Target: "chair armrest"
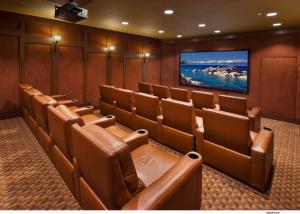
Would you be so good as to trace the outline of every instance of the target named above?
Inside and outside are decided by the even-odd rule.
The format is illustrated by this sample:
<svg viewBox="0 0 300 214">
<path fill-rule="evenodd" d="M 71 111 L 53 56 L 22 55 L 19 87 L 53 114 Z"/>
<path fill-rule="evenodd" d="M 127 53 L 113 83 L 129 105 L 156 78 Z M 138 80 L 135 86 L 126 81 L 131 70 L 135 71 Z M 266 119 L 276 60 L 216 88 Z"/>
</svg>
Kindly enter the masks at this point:
<svg viewBox="0 0 300 214">
<path fill-rule="evenodd" d="M 220 105 L 219 104 L 215 104 L 215 108 L 213 109 L 217 110 L 220 110 Z"/>
<path fill-rule="evenodd" d="M 71 99 L 69 100 L 57 100 L 59 105 L 74 106 L 79 106 L 79 101 L 76 99 Z"/>
<path fill-rule="evenodd" d="M 253 108 L 247 112 L 249 118 L 249 122 L 250 130 L 252 131 L 259 132 L 260 128 L 261 112 L 261 111 L 259 107 L 255 107 Z"/>
<path fill-rule="evenodd" d="M 166 209 L 186 209 L 200 209 L 201 203 L 202 181 L 202 157 L 198 154 L 194 152 L 191 152 L 187 154 L 160 178 L 149 186 L 144 189 L 130 200 L 130 201 L 121 208 L 124 210 L 157 210 L 165 208 Z M 193 195 L 193 197 L 189 196 Z"/>
<path fill-rule="evenodd" d="M 94 124 L 100 126 L 103 128 L 109 127 L 110 126 L 114 126 L 115 124 L 115 116 L 113 115 L 108 115 L 91 122 L 89 122 Z"/>
<path fill-rule="evenodd" d="M 139 130 L 133 132 L 126 136 L 122 137 L 122 140 L 129 146 L 130 150 L 131 151 L 132 151 L 137 148 L 147 143 L 148 143 L 148 139 L 149 135 L 148 131 L 143 129 L 139 129 Z"/>
<path fill-rule="evenodd" d="M 203 150 L 202 146 L 203 148 L 204 134 L 204 128 L 202 127 L 198 127 L 198 128 L 194 130 L 194 135 L 196 139 L 196 149 L 195 147 L 196 152 L 197 152 L 202 155 L 203 155 Z"/>
<path fill-rule="evenodd" d="M 74 110 L 72 111 L 74 112 L 81 116 L 89 114 L 93 114 L 94 110 L 94 107 L 92 106 L 84 106 L 86 107 L 81 107 Z"/>
<path fill-rule="evenodd" d="M 272 167 L 273 159 L 273 149 L 274 137 L 274 133 L 271 129 L 263 128 L 258 134 L 251 148 L 251 181 L 252 185 L 258 188 L 259 190 L 264 191 L 266 187 L 270 172 Z"/>
<path fill-rule="evenodd" d="M 52 98 L 57 100 L 66 99 L 67 99 L 67 96 L 65 95 L 51 95 Z"/>
</svg>

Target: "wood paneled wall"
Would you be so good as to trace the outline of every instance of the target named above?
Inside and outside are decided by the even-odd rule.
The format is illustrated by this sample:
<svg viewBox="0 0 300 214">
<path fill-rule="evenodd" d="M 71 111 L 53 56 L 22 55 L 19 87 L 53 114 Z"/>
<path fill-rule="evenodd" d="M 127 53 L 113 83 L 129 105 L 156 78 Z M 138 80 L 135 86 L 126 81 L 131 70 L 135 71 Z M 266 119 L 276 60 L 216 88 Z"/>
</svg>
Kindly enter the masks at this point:
<svg viewBox="0 0 300 214">
<path fill-rule="evenodd" d="M 18 115 L 19 113 L 18 83 L 28 83 L 39 89 L 46 94 L 65 94 L 70 97 L 79 99 L 84 104 L 89 104 L 98 105 L 98 99 L 99 95 L 98 84 L 109 84 L 134 90 L 137 90 L 137 85 L 139 81 L 146 81 L 156 83 L 160 83 L 160 63 L 161 41 L 150 38 L 116 32 L 52 20 L 5 12 L 0 12 L 0 72 L 1 76 L 0 83 L 0 119 Z M 58 44 L 54 44 L 50 38 L 54 35 L 59 35 L 63 38 Z M 115 46 L 115 50 L 109 54 L 105 49 L 109 46 Z M 145 60 L 142 55 L 145 53 L 150 53 L 151 57 Z"/>
<path fill-rule="evenodd" d="M 243 38 L 227 39 L 219 39 L 197 42 L 179 42 L 171 44 L 163 44 L 162 50 L 161 69 L 161 82 L 166 85 L 186 88 L 190 90 L 201 90 L 215 93 L 214 102 L 218 102 L 217 98 L 219 94 L 227 94 L 248 97 L 248 107 L 260 106 L 264 115 L 280 119 L 286 119 L 294 121 L 300 121 L 300 35 L 299 30 L 288 34 L 279 35 L 267 33 L 250 36 L 250 35 Z M 250 49 L 250 71 L 249 92 L 247 95 L 238 93 L 226 92 L 219 90 L 213 90 L 179 85 L 178 77 L 179 65 L 179 51 L 203 51 L 226 50 L 236 50 L 238 49 Z"/>
</svg>

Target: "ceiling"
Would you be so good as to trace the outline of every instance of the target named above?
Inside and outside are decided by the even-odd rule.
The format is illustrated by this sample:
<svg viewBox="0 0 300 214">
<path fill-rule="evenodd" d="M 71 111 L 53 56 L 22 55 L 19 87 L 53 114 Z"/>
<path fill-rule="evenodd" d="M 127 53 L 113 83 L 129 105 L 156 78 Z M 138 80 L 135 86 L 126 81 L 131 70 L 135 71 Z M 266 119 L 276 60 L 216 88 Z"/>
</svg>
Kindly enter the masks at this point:
<svg viewBox="0 0 300 214">
<path fill-rule="evenodd" d="M 278 28 L 293 28 L 300 27 L 300 0 L 77 0 L 83 3 L 85 8 L 89 10 L 89 19 L 78 22 L 79 24 L 145 36 L 162 39 L 176 39 L 176 35 L 181 34 L 183 38 L 192 37 L 209 36 L 214 34 L 214 30 L 221 30 L 221 34 L 226 34 L 267 30 L 274 29 L 273 23 L 281 22 L 283 25 Z M 35 16 L 54 19 L 54 7 L 55 3 L 44 0 L 0 0 L 0 10 L 20 13 Z M 174 15 L 166 15 L 163 13 L 165 9 L 174 9 Z M 274 17 L 266 17 L 265 13 L 274 11 L 279 13 Z M 203 28 L 197 27 L 199 23 L 205 23 L 207 27 Z M 125 26 L 120 23 L 123 21 L 128 21 L 129 25 Z M 157 30 L 164 30 L 165 34 L 159 34 Z M 261 16 L 256 15 L 263 12 Z M 52 0 L 55 1 L 63 1 L 61 0 Z"/>
</svg>

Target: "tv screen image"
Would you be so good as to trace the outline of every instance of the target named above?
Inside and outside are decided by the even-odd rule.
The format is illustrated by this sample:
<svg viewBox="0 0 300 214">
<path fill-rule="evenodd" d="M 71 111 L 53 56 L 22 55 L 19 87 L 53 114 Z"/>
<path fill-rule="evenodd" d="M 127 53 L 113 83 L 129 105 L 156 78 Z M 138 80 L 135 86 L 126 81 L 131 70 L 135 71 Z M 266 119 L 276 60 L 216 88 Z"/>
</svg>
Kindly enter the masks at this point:
<svg viewBox="0 0 300 214">
<path fill-rule="evenodd" d="M 226 90 L 240 92 L 244 93 L 248 93 L 249 63 L 248 65 L 249 51 L 247 50 L 243 50 L 239 51 L 223 51 L 201 52 L 180 52 L 180 59 L 179 78 L 180 84 L 201 87 Z"/>
</svg>

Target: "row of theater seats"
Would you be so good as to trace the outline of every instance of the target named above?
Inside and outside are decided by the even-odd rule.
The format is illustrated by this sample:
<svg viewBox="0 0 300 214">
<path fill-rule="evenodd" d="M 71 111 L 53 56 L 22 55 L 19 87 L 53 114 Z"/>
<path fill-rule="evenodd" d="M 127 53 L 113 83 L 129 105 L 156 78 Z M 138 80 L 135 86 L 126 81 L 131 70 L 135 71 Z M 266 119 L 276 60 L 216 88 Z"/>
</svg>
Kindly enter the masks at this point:
<svg viewBox="0 0 300 214">
<path fill-rule="evenodd" d="M 224 111 L 224 109 L 217 109 L 212 105 L 206 105 L 203 109 L 203 103 L 212 98 L 210 94 L 199 92 L 194 98 L 193 102 L 186 102 L 173 99 L 175 92 L 172 98 L 160 98 L 157 91 L 167 91 L 165 86 L 153 86 L 153 95 L 150 90 L 146 91 L 140 87 L 140 91 L 149 92 L 148 94 L 140 92 L 135 92 L 106 85 L 100 85 L 100 97 L 99 102 L 100 110 L 103 115 L 115 115 L 117 122 L 133 129 L 146 129 L 151 137 L 159 142 L 184 154 L 193 150 L 202 155 L 203 162 L 231 175 L 249 184 L 262 191 L 265 190 L 269 179 L 273 160 L 273 131 L 265 127 L 256 131 L 252 129 L 251 120 L 248 116 L 238 114 Z M 194 105 L 201 103 L 201 108 L 195 110 Z M 198 111 L 197 116 L 194 111 Z"/>
<path fill-rule="evenodd" d="M 173 155 L 161 149 L 148 144 L 148 131 L 144 129 L 134 131 L 121 128 L 115 125 L 115 115 L 105 115 L 95 114 L 92 106 L 78 107 L 78 100 L 68 99 L 63 95 L 48 96 L 29 85 L 19 85 L 22 111 L 24 119 L 38 140 L 83 209 L 190 209 L 200 209 L 201 203 L 202 173 L 201 169 L 202 163 L 201 156 L 195 152 L 190 152 L 181 158 Z"/>
<path fill-rule="evenodd" d="M 202 108 L 217 109 L 223 111 L 237 114 L 249 117 L 250 125 L 250 130 L 257 132 L 260 130 L 260 107 L 255 107 L 249 110 L 247 108 L 247 99 L 242 97 L 223 95 L 218 95 L 218 104 L 214 104 L 213 97 L 214 97 L 213 93 L 198 91 L 192 91 L 190 97 L 188 91 L 189 90 L 178 88 L 170 87 L 159 85 L 154 85 L 147 83 L 142 82 L 138 84 L 139 92 L 150 94 L 156 96 L 160 99 L 164 99 L 169 98 L 185 102 L 192 102 L 194 106 L 196 116 L 202 117 Z"/>
</svg>

